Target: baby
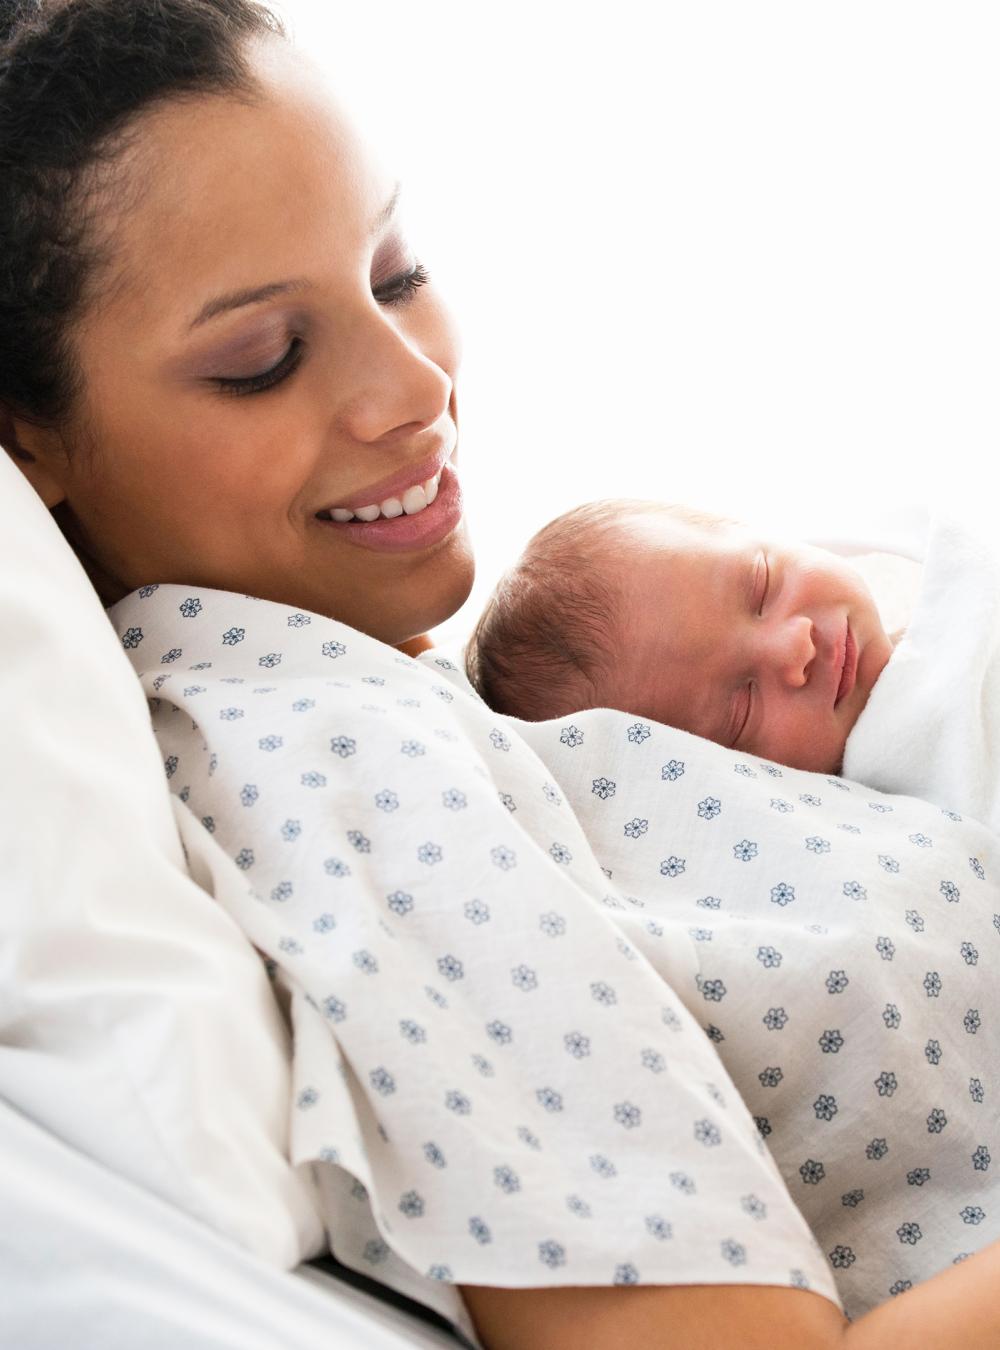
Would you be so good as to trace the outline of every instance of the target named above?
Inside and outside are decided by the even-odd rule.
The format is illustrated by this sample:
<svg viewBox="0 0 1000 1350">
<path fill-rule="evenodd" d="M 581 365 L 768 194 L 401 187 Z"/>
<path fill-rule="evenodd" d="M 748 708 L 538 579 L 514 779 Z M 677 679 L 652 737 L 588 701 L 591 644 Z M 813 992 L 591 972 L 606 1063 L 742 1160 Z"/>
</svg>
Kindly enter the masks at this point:
<svg viewBox="0 0 1000 1350">
<path fill-rule="evenodd" d="M 843 558 L 821 548 L 770 541 L 739 522 L 680 506 L 633 500 L 610 500 L 586 504 L 550 522 L 530 540 L 520 560 L 501 580 L 479 620 L 466 651 L 467 674 L 482 697 L 494 710 L 534 722 L 592 707 L 610 707 L 637 714 L 772 761 L 811 771 L 839 773 L 849 736 L 901 634 L 887 635 L 874 599 L 860 572 Z"/>
</svg>

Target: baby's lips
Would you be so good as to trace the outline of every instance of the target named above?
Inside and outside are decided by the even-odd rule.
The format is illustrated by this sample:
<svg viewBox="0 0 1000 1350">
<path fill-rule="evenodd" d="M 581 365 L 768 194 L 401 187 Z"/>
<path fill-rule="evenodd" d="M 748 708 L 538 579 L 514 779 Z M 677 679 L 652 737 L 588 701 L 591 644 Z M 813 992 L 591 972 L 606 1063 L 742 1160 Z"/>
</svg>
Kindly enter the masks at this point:
<svg viewBox="0 0 1000 1350">
<path fill-rule="evenodd" d="M 852 692 L 856 681 L 858 662 L 858 648 L 848 620 L 845 625 L 846 630 L 843 663 L 834 703 L 835 707 Z"/>
</svg>

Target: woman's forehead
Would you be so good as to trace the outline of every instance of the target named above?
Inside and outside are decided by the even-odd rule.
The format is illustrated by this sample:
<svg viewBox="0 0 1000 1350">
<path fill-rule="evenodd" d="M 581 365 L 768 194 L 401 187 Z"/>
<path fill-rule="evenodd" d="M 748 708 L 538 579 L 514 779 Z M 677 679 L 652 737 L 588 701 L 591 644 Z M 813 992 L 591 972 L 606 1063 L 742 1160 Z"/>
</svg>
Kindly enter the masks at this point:
<svg viewBox="0 0 1000 1350">
<path fill-rule="evenodd" d="M 119 164 L 129 187 L 129 209 L 114 227 L 113 304 L 144 328 L 186 327 L 211 295 L 286 280 L 309 267 L 339 257 L 355 266 L 365 247 L 369 226 L 393 184 L 321 74 L 308 60 L 284 43 L 271 39 L 254 45 L 253 72 L 260 85 L 257 96 L 217 95 L 174 101 L 147 114 Z"/>
</svg>

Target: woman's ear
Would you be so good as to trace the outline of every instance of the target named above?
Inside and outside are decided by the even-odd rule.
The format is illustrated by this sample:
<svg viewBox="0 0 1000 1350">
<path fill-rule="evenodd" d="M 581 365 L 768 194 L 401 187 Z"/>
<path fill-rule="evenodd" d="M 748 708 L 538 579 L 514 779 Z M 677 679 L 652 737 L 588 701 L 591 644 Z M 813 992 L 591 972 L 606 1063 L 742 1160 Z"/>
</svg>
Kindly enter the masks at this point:
<svg viewBox="0 0 1000 1350">
<path fill-rule="evenodd" d="M 17 417 L 0 403 L 0 444 L 32 485 L 49 510 L 67 497 L 62 478 L 56 467 L 60 460 L 65 461 L 61 440 L 54 430 L 43 428 Z"/>
</svg>

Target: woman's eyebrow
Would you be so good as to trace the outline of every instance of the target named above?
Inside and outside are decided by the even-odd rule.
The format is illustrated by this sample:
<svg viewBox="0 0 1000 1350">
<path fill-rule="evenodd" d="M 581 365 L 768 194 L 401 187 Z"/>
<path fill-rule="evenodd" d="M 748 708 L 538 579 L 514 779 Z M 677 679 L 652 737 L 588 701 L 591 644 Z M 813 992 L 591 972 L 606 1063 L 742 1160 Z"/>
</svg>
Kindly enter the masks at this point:
<svg viewBox="0 0 1000 1350">
<path fill-rule="evenodd" d="M 296 279 L 253 288 L 246 288 L 214 298 L 205 303 L 190 324 L 188 332 L 223 313 L 267 300 L 279 295 L 297 291 L 308 287 L 310 283 L 305 279 Z M 402 188 L 401 181 L 397 181 L 390 197 L 369 227 L 369 237 L 374 237 L 384 229 L 396 211 Z"/>
</svg>

